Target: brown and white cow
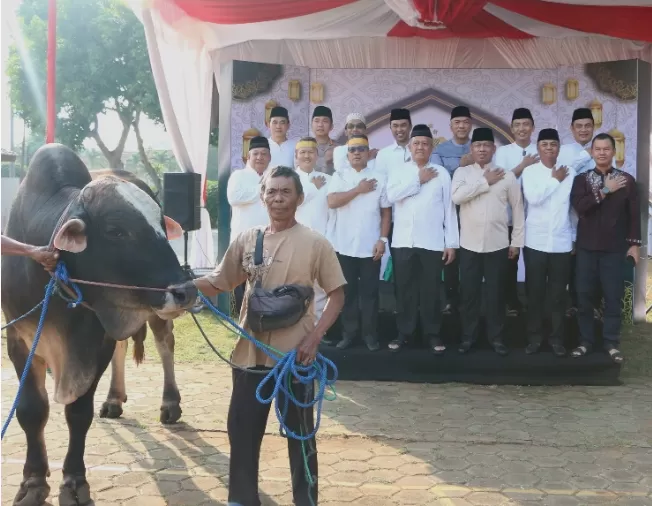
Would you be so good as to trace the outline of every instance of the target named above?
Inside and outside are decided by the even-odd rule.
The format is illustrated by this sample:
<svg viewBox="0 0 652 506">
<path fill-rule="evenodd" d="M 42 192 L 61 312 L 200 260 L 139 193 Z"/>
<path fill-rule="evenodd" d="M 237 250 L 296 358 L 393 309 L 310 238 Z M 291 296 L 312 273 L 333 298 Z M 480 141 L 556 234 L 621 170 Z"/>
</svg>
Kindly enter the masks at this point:
<svg viewBox="0 0 652 506">
<path fill-rule="evenodd" d="M 136 186 L 119 178 L 108 176 L 93 181 L 87 168 L 75 153 L 65 146 L 50 144 L 39 149 L 34 156 L 11 210 L 5 234 L 24 243 L 41 245 L 48 244 L 52 236 L 71 277 L 91 281 L 159 288 L 164 288 L 184 282 L 188 279 L 168 241 L 170 231 L 180 232 L 180 226 L 164 216 L 158 203 Z M 49 400 L 45 387 L 46 365 L 50 367 L 54 381 L 54 401 L 65 405 L 65 415 L 69 430 L 69 444 L 63 467 L 63 481 L 60 487 L 59 506 L 88 506 L 93 504 L 86 476 L 84 456 L 87 433 L 92 422 L 95 390 L 114 353 L 117 341 L 123 341 L 139 332 L 154 313 L 165 320 L 174 318 L 194 303 L 198 293 L 191 287 L 175 291 L 128 290 L 82 285 L 85 306 L 69 309 L 65 301 L 57 297 L 52 297 L 46 322 L 16 410 L 16 417 L 26 436 L 27 450 L 22 482 L 14 503 L 18 506 L 42 506 L 50 492 L 47 480 L 49 473 L 44 431 L 49 415 Z M 25 257 L 6 257 L 2 263 L 2 307 L 6 320 L 12 320 L 25 313 L 40 301 L 49 276 L 40 265 Z M 36 314 L 9 328 L 7 334 L 8 353 L 18 376 L 22 375 L 40 315 Z"/>
</svg>

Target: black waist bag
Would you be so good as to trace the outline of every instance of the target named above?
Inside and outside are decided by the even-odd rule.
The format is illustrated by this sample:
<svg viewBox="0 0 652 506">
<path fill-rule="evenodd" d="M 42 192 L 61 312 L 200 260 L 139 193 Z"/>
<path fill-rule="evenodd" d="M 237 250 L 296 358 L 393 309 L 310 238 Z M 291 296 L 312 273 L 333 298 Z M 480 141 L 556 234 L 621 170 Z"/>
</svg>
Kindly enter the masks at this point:
<svg viewBox="0 0 652 506">
<path fill-rule="evenodd" d="M 258 274 L 254 287 L 248 297 L 247 314 L 247 324 L 253 332 L 267 332 L 293 326 L 303 317 L 310 305 L 314 294 L 313 286 L 308 287 L 296 284 L 283 285 L 272 290 L 262 289 L 261 282 L 262 275 Z M 257 237 L 254 255 L 254 264 L 259 267 L 263 262 L 263 249 L 264 231 L 259 229 Z"/>
</svg>

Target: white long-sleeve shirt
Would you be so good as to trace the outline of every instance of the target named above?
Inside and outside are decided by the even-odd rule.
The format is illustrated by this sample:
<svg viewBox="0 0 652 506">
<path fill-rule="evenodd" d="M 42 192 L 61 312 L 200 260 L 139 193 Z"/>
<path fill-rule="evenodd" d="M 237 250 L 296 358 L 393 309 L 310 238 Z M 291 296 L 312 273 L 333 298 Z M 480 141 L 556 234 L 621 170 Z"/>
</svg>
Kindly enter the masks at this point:
<svg viewBox="0 0 652 506">
<path fill-rule="evenodd" d="M 437 176 L 424 184 L 420 183 L 418 165 L 414 162 L 409 162 L 389 173 L 387 188 L 387 196 L 389 201 L 394 204 L 394 224 L 392 242 L 393 248 L 421 248 L 433 251 L 442 251 L 446 248 L 459 248 L 459 231 L 457 214 L 455 206 L 451 199 L 451 177 L 444 167 L 428 163 L 427 167 L 437 172 Z"/>
<path fill-rule="evenodd" d="M 345 168 L 351 168 L 347 155 L 348 153 L 348 147 L 349 146 L 345 145 L 335 147 L 333 152 L 333 156 L 334 172 Z M 370 159 L 367 164 L 367 168 L 371 169 L 375 168 L 376 159 Z"/>
<path fill-rule="evenodd" d="M 304 202 L 297 208 L 296 215 L 296 220 L 300 223 L 316 231 L 325 236 L 327 235 L 327 228 L 329 217 L 333 210 L 329 209 L 327 200 L 328 186 L 331 176 L 314 170 L 308 174 L 298 167 L 296 170 L 300 178 L 303 187 L 304 195 Z M 324 177 L 326 182 L 322 187 L 318 189 L 313 182 L 314 177 Z"/>
<path fill-rule="evenodd" d="M 569 167 L 567 176 L 561 183 L 551 176 L 551 170 L 540 162 L 524 169 L 521 180 L 524 197 L 527 204 L 527 214 L 525 224 L 525 247 L 548 253 L 563 253 L 572 251 L 576 230 L 571 218 L 570 194 L 575 174 L 573 169 Z M 556 167 L 562 166 L 557 163 Z"/>
<path fill-rule="evenodd" d="M 379 151 L 375 160 L 375 168 L 384 173 L 389 174 L 390 170 L 401 167 L 407 162 L 411 161 L 411 154 L 407 146 L 401 146 L 394 142 L 394 143 L 379 150 Z"/>
<path fill-rule="evenodd" d="M 536 143 L 530 143 L 525 149 L 514 143 L 510 143 L 512 144 L 501 146 L 497 149 L 494 158 L 494 162 L 495 166 L 501 168 L 506 171 L 511 171 L 522 162 L 523 158 L 527 155 L 535 155 L 538 153 Z M 507 208 L 508 218 L 508 225 L 512 226 L 513 219 L 511 206 L 508 204 Z M 520 176 L 516 178 L 520 181 Z"/>
<path fill-rule="evenodd" d="M 269 166 L 271 168 L 277 166 L 295 167 L 295 150 L 298 139 L 288 140 L 280 144 L 276 143 L 271 137 L 268 140 L 270 149 L 271 159 Z"/>
<path fill-rule="evenodd" d="M 247 165 L 245 168 L 234 171 L 229 178 L 227 186 L 227 199 L 232 209 L 230 242 L 232 243 L 239 234 L 245 230 L 256 226 L 267 225 L 269 222 L 269 216 L 260 196 L 261 182 L 262 176 L 258 174 L 255 170 Z"/>
<path fill-rule="evenodd" d="M 353 189 L 364 179 L 377 179 L 376 190 L 358 195 L 345 205 L 334 209 L 334 225 L 329 237 L 336 251 L 342 255 L 360 258 L 366 258 L 373 257 L 374 246 L 381 236 L 381 208 L 392 207 L 386 196 L 386 175 L 376 170 L 367 167 L 359 172 L 350 167 L 334 172 L 328 185 L 328 194 L 346 192 Z"/>
</svg>

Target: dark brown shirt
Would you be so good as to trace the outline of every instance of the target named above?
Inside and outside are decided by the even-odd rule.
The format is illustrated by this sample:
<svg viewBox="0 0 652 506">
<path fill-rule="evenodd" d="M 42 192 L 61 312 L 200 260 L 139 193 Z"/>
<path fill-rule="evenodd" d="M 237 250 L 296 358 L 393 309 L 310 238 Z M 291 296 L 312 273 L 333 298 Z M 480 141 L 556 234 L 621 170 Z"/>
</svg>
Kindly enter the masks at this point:
<svg viewBox="0 0 652 506">
<path fill-rule="evenodd" d="M 641 235 L 640 204 L 635 179 L 630 175 L 620 170 L 613 168 L 608 172 L 624 176 L 626 180 L 626 186 L 612 194 L 604 195 L 601 190 L 604 186 L 605 175 L 596 169 L 590 170 L 575 177 L 571 193 L 571 203 L 579 218 L 577 232 L 576 246 L 590 251 L 619 252 L 625 252 L 631 245 L 641 245 Z"/>
</svg>

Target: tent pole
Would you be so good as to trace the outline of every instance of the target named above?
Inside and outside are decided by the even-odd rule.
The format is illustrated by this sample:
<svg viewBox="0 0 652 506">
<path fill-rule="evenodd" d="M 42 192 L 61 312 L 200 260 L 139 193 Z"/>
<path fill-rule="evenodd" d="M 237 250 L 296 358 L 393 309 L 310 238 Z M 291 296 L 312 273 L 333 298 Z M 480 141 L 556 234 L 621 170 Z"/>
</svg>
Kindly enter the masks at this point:
<svg viewBox="0 0 652 506">
<path fill-rule="evenodd" d="M 53 143 L 55 138 L 56 114 L 56 14 L 56 0 L 48 0 L 48 32 L 47 55 L 47 90 L 46 94 L 47 98 L 46 137 L 46 143 Z"/>
</svg>

